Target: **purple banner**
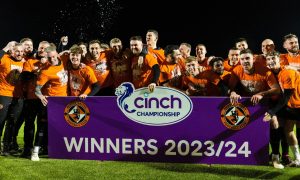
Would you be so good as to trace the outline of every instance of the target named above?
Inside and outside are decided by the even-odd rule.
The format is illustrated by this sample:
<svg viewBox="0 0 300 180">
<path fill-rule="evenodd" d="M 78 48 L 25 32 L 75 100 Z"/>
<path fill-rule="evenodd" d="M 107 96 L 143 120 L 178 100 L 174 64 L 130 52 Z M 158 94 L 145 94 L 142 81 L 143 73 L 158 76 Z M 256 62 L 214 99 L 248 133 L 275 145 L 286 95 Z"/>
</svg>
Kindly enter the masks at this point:
<svg viewBox="0 0 300 180">
<path fill-rule="evenodd" d="M 239 105 L 231 106 L 228 98 L 186 98 L 181 95 L 176 95 L 177 91 L 174 96 L 168 93 L 163 97 L 152 99 L 150 94 L 144 94 L 140 97 L 133 100 L 131 104 L 126 103 L 121 105 L 120 97 L 90 97 L 83 101 L 73 97 L 49 97 L 48 111 L 49 145 L 49 157 L 53 158 L 72 159 L 101 160 L 126 161 L 161 162 L 199 163 L 214 164 L 235 164 L 264 165 L 268 164 L 269 124 L 262 121 L 266 108 L 260 105 L 254 106 L 250 105 L 249 98 L 243 98 Z M 161 110 L 154 113 L 153 108 Z M 162 88 L 154 91 L 166 91 Z M 128 115 L 122 110 L 123 105 Z M 183 111 L 176 110 L 181 108 Z M 148 111 L 149 107 L 153 109 Z"/>
</svg>

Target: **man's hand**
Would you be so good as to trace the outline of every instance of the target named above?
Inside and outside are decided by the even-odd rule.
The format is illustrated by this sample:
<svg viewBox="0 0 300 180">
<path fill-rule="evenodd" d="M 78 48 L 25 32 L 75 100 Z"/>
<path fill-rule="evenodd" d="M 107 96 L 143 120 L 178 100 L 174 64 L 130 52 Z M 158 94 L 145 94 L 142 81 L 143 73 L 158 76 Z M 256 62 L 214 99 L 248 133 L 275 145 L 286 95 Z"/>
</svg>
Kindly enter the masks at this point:
<svg viewBox="0 0 300 180">
<path fill-rule="evenodd" d="M 251 101 L 253 104 L 254 105 L 258 104 L 263 97 L 263 96 L 259 94 L 256 94 L 251 97 Z"/>
<path fill-rule="evenodd" d="M 81 94 L 79 97 L 79 99 L 84 100 L 86 99 L 87 95 L 85 94 Z"/>
<path fill-rule="evenodd" d="M 2 49 L 6 52 L 11 52 L 17 42 L 15 41 L 11 41 L 6 45 L 7 46 Z"/>
<path fill-rule="evenodd" d="M 47 102 L 47 97 L 49 96 L 45 96 L 41 94 L 42 95 L 37 95 L 37 96 L 41 101 L 44 106 L 47 106 L 48 100 Z"/>
<path fill-rule="evenodd" d="M 238 100 L 241 99 L 241 96 L 234 92 L 231 92 L 230 96 L 230 100 L 231 104 L 235 104 L 238 103 Z"/>
<path fill-rule="evenodd" d="M 156 85 L 155 83 L 152 83 L 148 85 L 148 89 L 150 93 L 154 92 Z"/>
</svg>

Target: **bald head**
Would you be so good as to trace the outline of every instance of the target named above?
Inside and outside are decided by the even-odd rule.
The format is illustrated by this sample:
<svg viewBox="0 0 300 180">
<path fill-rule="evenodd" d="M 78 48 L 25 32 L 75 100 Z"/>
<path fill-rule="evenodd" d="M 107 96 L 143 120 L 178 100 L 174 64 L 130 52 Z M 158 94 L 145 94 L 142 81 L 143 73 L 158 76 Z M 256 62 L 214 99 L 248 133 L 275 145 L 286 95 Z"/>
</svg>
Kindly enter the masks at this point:
<svg viewBox="0 0 300 180">
<path fill-rule="evenodd" d="M 269 52 L 273 51 L 275 48 L 275 46 L 273 40 L 269 39 L 264 39 L 266 40 L 262 41 L 261 49 L 263 54 L 265 55 Z"/>
</svg>

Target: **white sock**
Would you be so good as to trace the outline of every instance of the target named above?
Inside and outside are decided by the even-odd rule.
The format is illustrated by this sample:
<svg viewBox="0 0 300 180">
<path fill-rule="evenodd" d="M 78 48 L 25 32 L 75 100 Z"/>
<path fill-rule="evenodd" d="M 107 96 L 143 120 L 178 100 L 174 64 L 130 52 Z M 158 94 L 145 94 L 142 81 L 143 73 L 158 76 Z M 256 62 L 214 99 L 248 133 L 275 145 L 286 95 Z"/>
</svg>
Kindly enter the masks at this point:
<svg viewBox="0 0 300 180">
<path fill-rule="evenodd" d="M 297 145 L 291 146 L 290 147 L 294 155 L 295 159 L 295 160 L 299 160 L 300 162 L 300 156 L 298 143 Z"/>
<path fill-rule="evenodd" d="M 33 153 L 39 153 L 39 148 L 41 147 L 37 146 L 34 146 L 33 151 Z"/>
</svg>

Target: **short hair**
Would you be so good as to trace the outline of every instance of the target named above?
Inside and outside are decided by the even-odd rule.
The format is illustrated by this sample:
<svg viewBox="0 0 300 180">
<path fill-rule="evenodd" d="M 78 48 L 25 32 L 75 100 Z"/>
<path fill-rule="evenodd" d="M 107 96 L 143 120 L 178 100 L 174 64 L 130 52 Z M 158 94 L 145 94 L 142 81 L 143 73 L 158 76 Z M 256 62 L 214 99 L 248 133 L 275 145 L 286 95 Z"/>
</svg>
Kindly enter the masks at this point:
<svg viewBox="0 0 300 180">
<path fill-rule="evenodd" d="M 247 42 L 247 39 L 242 37 L 241 37 L 237 39 L 236 38 L 235 44 L 240 43 L 238 42 L 243 42 L 243 41 Z"/>
<path fill-rule="evenodd" d="M 109 49 L 109 45 L 105 43 L 101 43 L 100 46 L 100 48 L 107 49 Z"/>
<path fill-rule="evenodd" d="M 78 46 L 83 45 L 86 47 L 88 46 L 87 43 L 84 42 L 81 42 L 77 43 Z"/>
<path fill-rule="evenodd" d="M 142 37 L 140 36 L 132 36 L 130 39 L 131 42 L 133 40 L 142 41 Z"/>
<path fill-rule="evenodd" d="M 56 49 L 57 49 L 56 45 L 53 43 L 49 43 L 49 45 L 55 48 Z"/>
<path fill-rule="evenodd" d="M 245 50 L 241 50 L 240 53 L 241 54 L 245 54 L 249 53 L 253 55 L 253 52 L 249 49 L 243 49 Z"/>
<path fill-rule="evenodd" d="M 70 53 L 77 54 L 82 54 L 83 52 L 84 51 L 80 48 L 82 47 L 80 47 L 76 44 L 74 45 L 69 49 L 70 51 Z"/>
<path fill-rule="evenodd" d="M 215 62 L 220 61 L 224 62 L 223 61 L 225 60 L 221 57 L 216 57 L 212 58 L 209 62 L 209 66 L 213 66 Z"/>
<path fill-rule="evenodd" d="M 231 50 L 240 50 L 236 47 L 232 47 L 232 48 L 229 49 Z"/>
<path fill-rule="evenodd" d="M 206 48 L 206 46 L 205 45 L 200 43 L 201 44 L 197 44 L 196 47 L 197 49 L 198 46 L 202 46 Z"/>
<path fill-rule="evenodd" d="M 198 62 L 195 56 L 190 56 L 185 59 L 185 63 L 189 63 L 194 61 L 197 62 Z"/>
<path fill-rule="evenodd" d="M 173 51 L 179 49 L 179 46 L 177 45 L 167 45 L 164 49 L 164 55 L 166 56 L 173 53 Z"/>
<path fill-rule="evenodd" d="M 150 32 L 154 33 L 158 40 L 158 31 L 157 31 L 153 29 L 149 29 L 147 32 L 147 33 Z"/>
<path fill-rule="evenodd" d="M 50 46 L 46 48 L 45 47 L 45 52 L 49 53 L 50 52 L 56 51 L 56 46 L 52 43 L 50 43 Z"/>
<path fill-rule="evenodd" d="M 26 41 L 31 41 L 33 43 L 32 39 L 28 38 L 22 38 L 20 41 L 20 43 L 24 43 Z"/>
<path fill-rule="evenodd" d="M 51 44 L 47 41 L 42 41 L 38 44 L 40 45 L 41 44 L 46 44 L 50 45 Z"/>
<path fill-rule="evenodd" d="M 272 51 L 270 52 L 269 52 L 265 55 L 268 56 L 275 56 L 279 57 L 280 55 L 280 53 L 276 51 Z"/>
<path fill-rule="evenodd" d="M 89 43 L 89 45 L 93 44 L 97 44 L 95 43 L 99 44 L 100 47 L 101 42 L 98 40 L 91 40 Z"/>
<path fill-rule="evenodd" d="M 13 47 L 22 46 L 23 48 L 23 44 L 21 43 L 15 43 L 15 46 Z"/>
<path fill-rule="evenodd" d="M 187 46 L 190 50 L 191 48 L 191 44 L 187 43 L 181 43 L 180 46 L 183 45 Z"/>
<path fill-rule="evenodd" d="M 118 43 L 122 43 L 122 41 L 118 38 L 114 38 L 110 40 L 110 46 L 113 44 Z"/>
<path fill-rule="evenodd" d="M 283 42 L 284 42 L 288 39 L 295 38 L 299 39 L 298 38 L 295 34 L 290 34 L 292 33 L 285 35 L 283 38 Z"/>
</svg>

